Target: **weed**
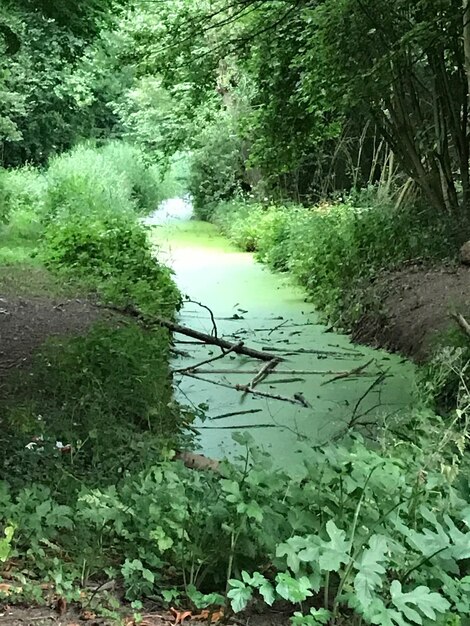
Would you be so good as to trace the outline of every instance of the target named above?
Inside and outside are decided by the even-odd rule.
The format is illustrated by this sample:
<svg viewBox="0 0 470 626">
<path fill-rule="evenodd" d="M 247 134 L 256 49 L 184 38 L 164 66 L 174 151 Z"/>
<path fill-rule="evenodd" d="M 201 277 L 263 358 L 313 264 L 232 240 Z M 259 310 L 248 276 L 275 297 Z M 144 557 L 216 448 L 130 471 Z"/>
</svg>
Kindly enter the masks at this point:
<svg viewBox="0 0 470 626">
<path fill-rule="evenodd" d="M 171 271 L 155 259 L 144 228 L 131 217 L 121 215 L 87 216 L 70 216 L 69 220 L 56 219 L 51 221 L 46 229 L 42 245 L 41 258 L 46 266 L 72 279 L 76 279 L 95 289 L 106 301 L 123 306 L 130 303 L 136 304 L 147 313 L 163 314 L 171 317 L 180 303 L 180 294 L 171 277 Z"/>
</svg>

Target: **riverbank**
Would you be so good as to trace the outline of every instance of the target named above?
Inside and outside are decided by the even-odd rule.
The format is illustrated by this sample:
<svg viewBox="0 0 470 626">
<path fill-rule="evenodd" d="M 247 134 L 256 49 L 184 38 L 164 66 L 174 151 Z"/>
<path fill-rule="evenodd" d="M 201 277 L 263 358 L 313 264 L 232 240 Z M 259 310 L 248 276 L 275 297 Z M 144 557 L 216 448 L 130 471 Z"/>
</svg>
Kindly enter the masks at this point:
<svg viewBox="0 0 470 626">
<path fill-rule="evenodd" d="M 466 318 L 470 312 L 470 268 L 454 264 L 442 264 L 434 267 L 419 265 L 405 266 L 394 271 L 380 273 L 366 288 L 365 293 L 360 296 L 370 302 L 375 302 L 376 306 L 362 313 L 358 320 L 353 323 L 351 330 L 353 340 L 363 344 L 386 349 L 406 356 L 419 363 L 424 363 L 431 357 L 440 344 L 444 344 L 449 338 L 449 334 L 458 330 L 456 324 L 450 316 L 454 313 L 461 313 Z"/>
<path fill-rule="evenodd" d="M 234 202 L 219 205 L 210 214 L 210 218 L 229 239 L 242 249 L 254 251 L 258 259 L 274 270 L 291 274 L 296 281 L 303 286 L 323 319 L 335 327 L 348 331 L 355 342 L 398 353 L 420 363 L 430 358 L 438 345 L 455 326 L 450 314 L 456 312 L 466 315 L 470 310 L 470 271 L 456 262 L 459 244 L 466 236 L 464 227 L 457 233 L 455 225 L 445 220 L 434 222 L 424 213 L 409 211 L 394 211 L 389 207 L 348 202 L 309 208 Z"/>
</svg>

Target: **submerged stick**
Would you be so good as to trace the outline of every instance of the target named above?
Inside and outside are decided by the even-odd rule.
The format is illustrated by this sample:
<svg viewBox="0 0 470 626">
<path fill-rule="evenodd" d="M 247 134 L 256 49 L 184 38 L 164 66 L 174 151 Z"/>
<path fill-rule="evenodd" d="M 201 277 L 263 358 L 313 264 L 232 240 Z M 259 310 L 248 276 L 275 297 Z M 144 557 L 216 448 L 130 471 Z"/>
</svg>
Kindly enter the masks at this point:
<svg viewBox="0 0 470 626">
<path fill-rule="evenodd" d="M 194 373 L 186 373 L 185 375 L 198 380 L 238 391 L 242 391 L 262 397 L 286 402 L 297 405 L 306 406 L 305 402 L 300 400 L 300 398 L 284 396 L 277 394 L 273 394 L 250 388 L 246 385 L 233 385 L 220 381 L 216 381 L 206 378 Z"/>
</svg>

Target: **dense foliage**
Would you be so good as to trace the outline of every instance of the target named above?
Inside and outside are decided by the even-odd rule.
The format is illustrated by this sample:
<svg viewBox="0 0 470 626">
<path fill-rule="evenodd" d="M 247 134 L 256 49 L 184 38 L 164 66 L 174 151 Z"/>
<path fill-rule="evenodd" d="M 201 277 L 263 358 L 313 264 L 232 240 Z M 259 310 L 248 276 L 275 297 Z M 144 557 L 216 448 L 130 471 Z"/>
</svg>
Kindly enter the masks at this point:
<svg viewBox="0 0 470 626">
<path fill-rule="evenodd" d="M 211 218 L 232 241 L 244 250 L 257 252 L 257 257 L 275 270 L 288 271 L 304 286 L 316 305 L 329 319 L 347 326 L 362 312 L 357 309 L 361 285 L 368 283 L 379 270 L 390 269 L 409 259 L 417 261 L 434 261 L 447 258 L 450 250 L 454 249 L 459 235 L 452 227 L 452 222 L 439 219 L 430 211 L 397 210 L 385 204 L 377 205 L 373 197 L 366 193 L 337 204 L 325 204 L 312 208 L 233 202 L 219 205 Z M 373 303 L 362 302 L 369 308 Z"/>
<path fill-rule="evenodd" d="M 377 272 L 410 259 L 435 260 L 448 257 L 467 236 L 470 195 L 468 124 L 470 93 L 470 10 L 467 1 L 355 0 L 233 0 L 86 0 L 75 4 L 53 0 L 22 0 L 4 2 L 0 8 L 0 179 L 0 261 L 12 278 L 28 276 L 27 291 L 39 275 L 41 297 L 85 297 L 115 311 L 81 337 L 56 339 L 41 347 L 28 369 L 2 381 L 0 445 L 4 481 L 0 488 L 0 563 L 6 563 L 14 589 L 2 581 L 0 592 L 19 599 L 42 598 L 41 582 L 52 581 L 59 596 L 79 601 L 86 582 L 116 578 L 129 600 L 149 597 L 165 604 L 191 603 L 196 608 L 225 605 L 226 612 L 283 600 L 295 611 L 292 626 L 347 623 L 404 626 L 435 623 L 456 626 L 470 616 L 468 453 L 468 348 L 459 335 L 453 348 L 430 363 L 424 385 L 447 408 L 445 421 L 424 408 L 379 430 L 371 446 L 357 436 L 318 449 L 304 448 L 304 464 L 292 471 L 280 470 L 245 438 L 246 456 L 213 472 L 195 472 L 172 460 L 175 448 L 192 443 L 192 413 L 174 404 L 169 364 L 170 338 L 162 329 L 149 328 L 115 312 L 131 305 L 150 315 L 175 316 L 182 301 L 168 269 L 160 263 L 138 218 L 156 207 L 165 195 L 184 191 L 173 174 L 185 175 L 185 157 L 191 159 L 188 184 L 198 216 L 213 220 L 240 247 L 254 252 L 273 269 L 293 272 L 328 318 L 347 324 L 359 314 L 358 305 L 371 308 L 380 304 L 356 297 Z"/>
</svg>

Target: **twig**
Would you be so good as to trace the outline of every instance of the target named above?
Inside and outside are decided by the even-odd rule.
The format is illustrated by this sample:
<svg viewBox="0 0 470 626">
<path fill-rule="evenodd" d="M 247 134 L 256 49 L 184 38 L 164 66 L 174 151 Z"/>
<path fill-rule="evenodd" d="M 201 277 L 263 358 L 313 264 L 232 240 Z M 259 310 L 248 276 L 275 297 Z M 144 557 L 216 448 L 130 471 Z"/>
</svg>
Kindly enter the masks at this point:
<svg viewBox="0 0 470 626">
<path fill-rule="evenodd" d="M 218 360 L 223 358 L 230 353 L 235 351 L 238 348 L 243 346 L 243 342 L 239 342 L 238 344 L 234 345 L 231 349 L 227 350 L 223 350 L 221 354 L 214 357 L 212 357 L 194 365 L 178 369 L 172 371 L 175 373 L 180 373 L 193 372 L 198 369 L 202 366 Z"/>
<path fill-rule="evenodd" d="M 251 382 L 247 385 L 247 389 L 253 389 L 268 376 L 268 374 L 280 363 L 279 359 L 273 359 L 273 360 L 263 365 L 263 366 L 256 374 Z M 245 391 L 244 394 L 248 393 L 248 391 Z"/>
<path fill-rule="evenodd" d="M 459 313 L 452 313 L 451 316 L 458 324 L 465 333 L 469 336 L 470 336 L 470 325 L 463 315 Z"/>
<path fill-rule="evenodd" d="M 298 399 L 293 397 L 289 397 L 276 394 L 272 394 L 254 389 L 250 389 L 248 386 L 238 385 L 231 385 L 227 383 L 220 381 L 216 381 L 203 377 L 198 374 L 190 373 L 186 373 L 185 375 L 201 381 L 231 389 L 238 391 L 246 391 L 251 394 L 271 399 L 273 399 L 303 406 L 306 405 Z"/>
<path fill-rule="evenodd" d="M 265 364 L 259 371 L 253 379 L 250 384 L 250 388 L 254 388 L 267 377 L 269 373 L 273 371 L 279 363 L 281 361 L 278 359 L 273 359 L 273 360 Z"/>
<path fill-rule="evenodd" d="M 369 386 L 366 390 L 360 397 L 357 401 L 355 405 L 348 425 L 351 429 L 355 425 L 357 412 L 360 405 L 363 401 L 372 391 L 375 387 L 383 382 L 386 377 L 388 370 L 387 371 L 381 372 L 378 376 Z M 359 419 L 363 416 L 359 416 L 358 420 Z"/>
<path fill-rule="evenodd" d="M 366 363 L 362 365 L 347 372 L 340 373 L 333 378 L 329 380 L 322 383 L 324 385 L 334 382 L 338 380 L 357 375 L 363 375 L 363 370 L 373 363 L 374 359 L 371 359 Z"/>
<path fill-rule="evenodd" d="M 262 409 L 249 409 L 241 411 L 236 411 L 227 413 L 213 417 L 208 417 L 209 421 L 215 420 L 219 420 L 231 417 L 243 415 L 254 414 L 262 412 Z"/>
<path fill-rule="evenodd" d="M 218 336 L 218 331 L 213 311 L 206 305 L 200 302 L 193 300 L 186 296 L 185 301 L 196 305 L 208 311 L 211 319 L 213 329 L 212 330 L 213 335 L 216 339 Z"/>
</svg>

